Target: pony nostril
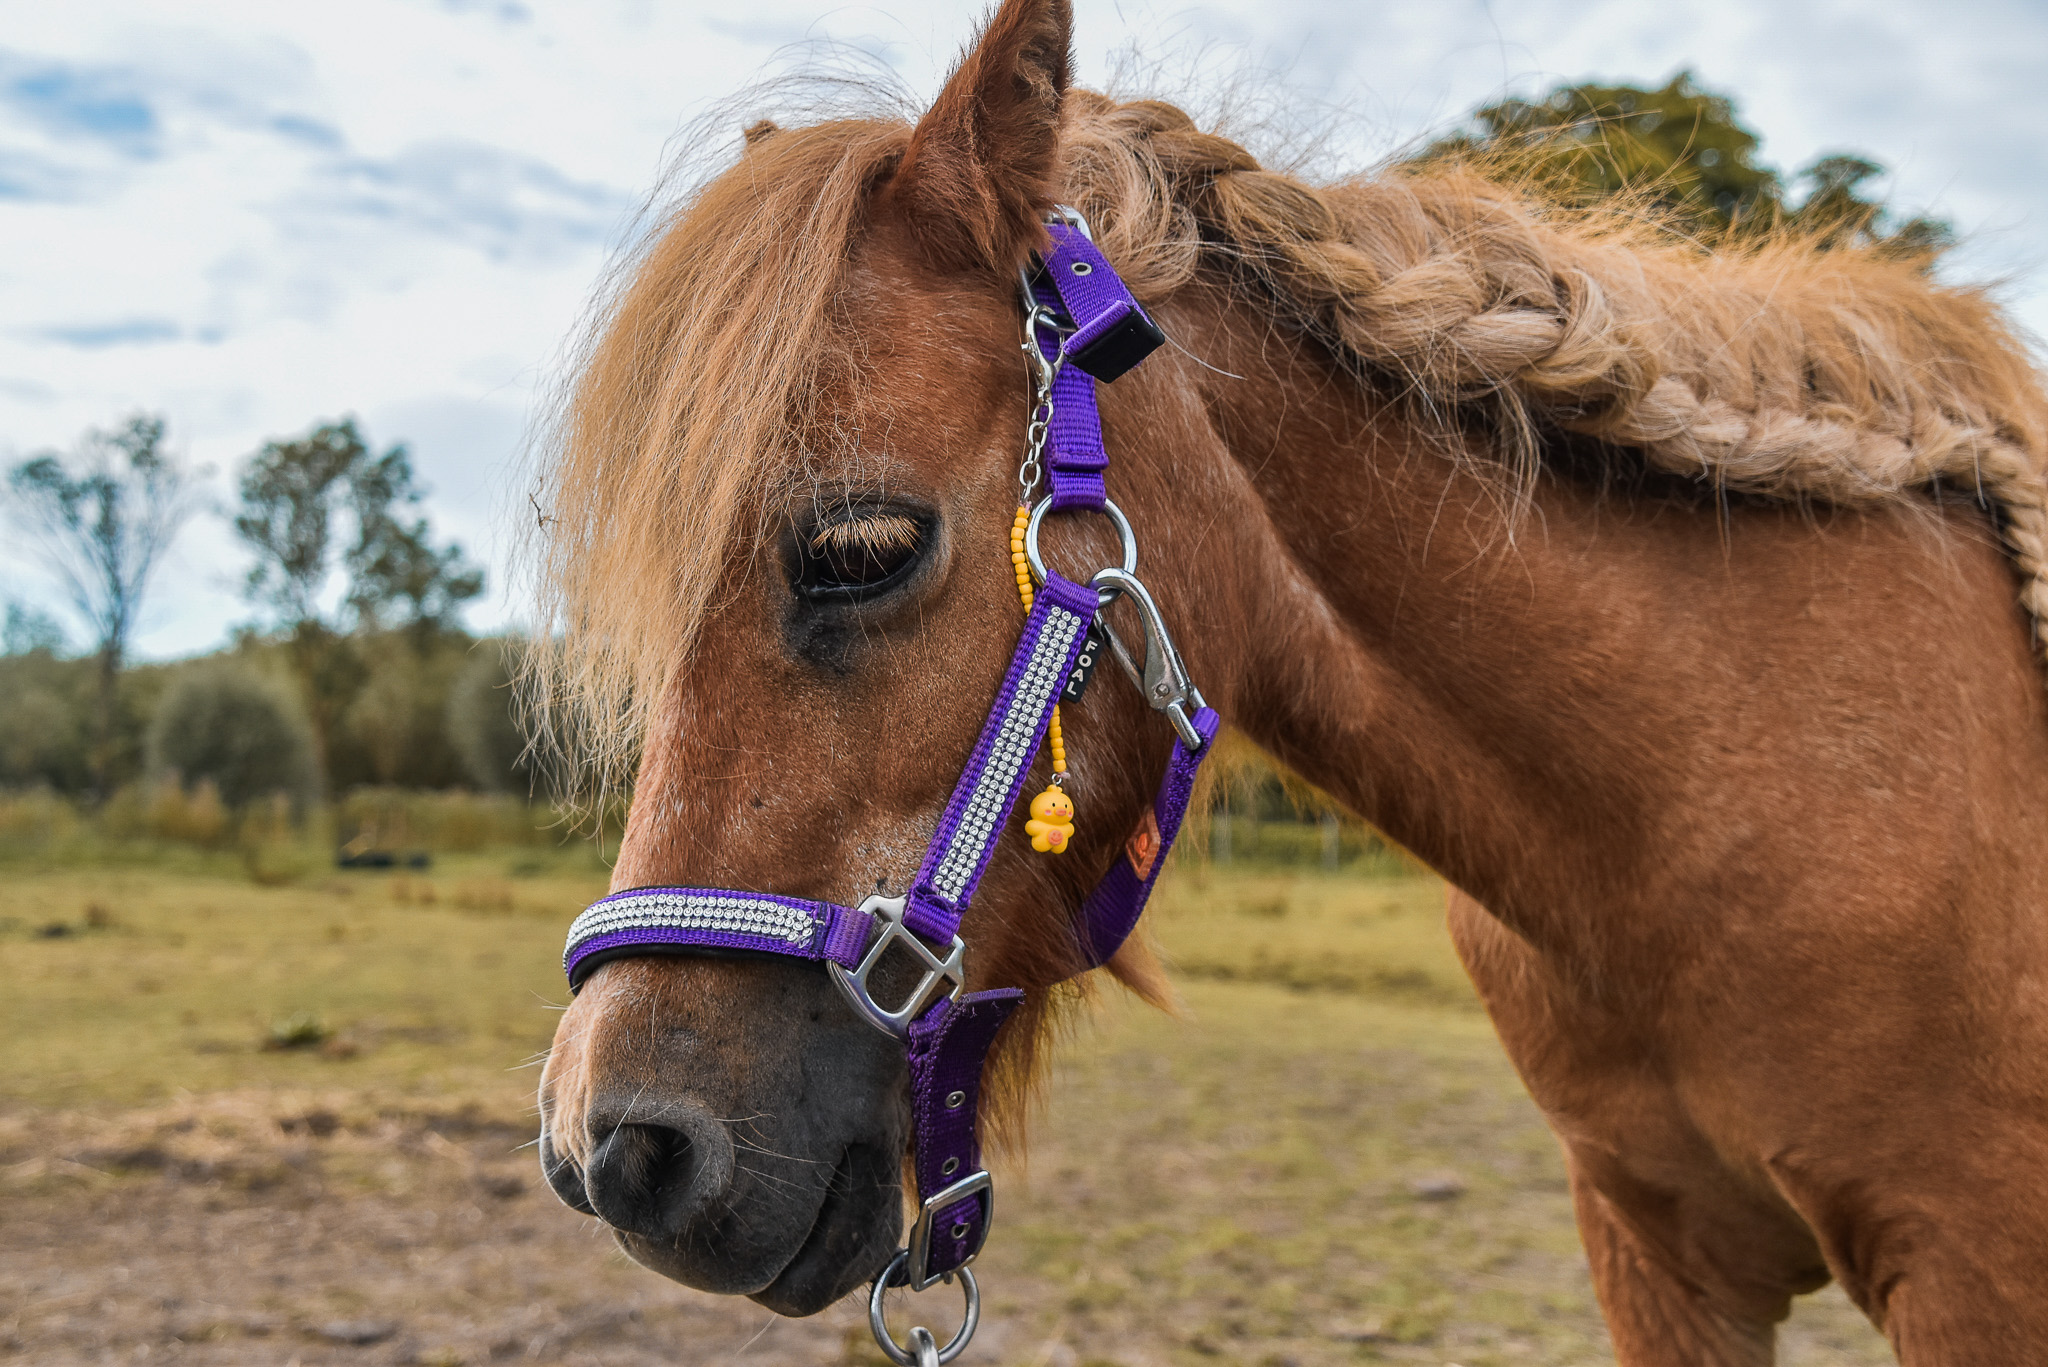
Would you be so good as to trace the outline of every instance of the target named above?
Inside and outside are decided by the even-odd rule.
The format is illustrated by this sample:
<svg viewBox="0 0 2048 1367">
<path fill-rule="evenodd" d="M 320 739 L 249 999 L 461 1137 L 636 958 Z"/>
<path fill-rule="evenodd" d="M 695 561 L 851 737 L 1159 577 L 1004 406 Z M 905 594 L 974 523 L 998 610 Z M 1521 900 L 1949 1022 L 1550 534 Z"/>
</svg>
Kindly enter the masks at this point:
<svg viewBox="0 0 2048 1367">
<path fill-rule="evenodd" d="M 583 1172 L 574 1159 L 560 1152 L 553 1144 L 552 1136 L 544 1130 L 540 1138 L 539 1151 L 544 1177 L 548 1185 L 565 1204 L 582 1213 L 592 1215 L 597 1214 L 589 1201 Z"/>
<path fill-rule="evenodd" d="M 664 1241 L 673 1241 L 692 1218 L 725 1190 L 732 1171 L 730 1141 L 715 1121 L 685 1127 L 642 1123 L 620 1123 L 600 1138 L 591 1151 L 584 1172 L 584 1190 L 593 1212 L 616 1229 Z"/>
</svg>

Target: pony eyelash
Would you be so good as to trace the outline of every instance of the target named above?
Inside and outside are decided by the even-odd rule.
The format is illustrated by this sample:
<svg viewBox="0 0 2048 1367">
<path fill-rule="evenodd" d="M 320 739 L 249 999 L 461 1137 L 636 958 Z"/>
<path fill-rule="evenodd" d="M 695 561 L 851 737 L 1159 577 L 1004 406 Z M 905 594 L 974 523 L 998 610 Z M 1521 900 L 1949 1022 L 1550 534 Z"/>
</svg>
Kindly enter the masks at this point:
<svg viewBox="0 0 2048 1367">
<path fill-rule="evenodd" d="M 809 539 L 809 549 L 815 553 L 862 550 L 875 551 L 905 551 L 915 547 L 921 534 L 920 524 L 914 519 L 900 514 L 873 514 L 830 523 L 818 529 Z"/>
</svg>

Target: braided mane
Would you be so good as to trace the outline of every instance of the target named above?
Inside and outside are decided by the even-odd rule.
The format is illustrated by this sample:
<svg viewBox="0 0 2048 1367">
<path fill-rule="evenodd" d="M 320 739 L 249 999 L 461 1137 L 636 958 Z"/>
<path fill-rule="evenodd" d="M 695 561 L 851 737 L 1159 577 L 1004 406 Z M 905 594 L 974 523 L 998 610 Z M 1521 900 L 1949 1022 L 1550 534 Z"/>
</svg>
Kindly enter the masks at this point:
<svg viewBox="0 0 2048 1367">
<path fill-rule="evenodd" d="M 1917 264 L 1871 250 L 1819 249 L 1790 235 L 1712 251 L 1624 215 L 1548 209 L 1532 197 L 1457 168 L 1397 169 L 1323 188 L 1263 168 L 1240 144 L 1198 129 L 1181 109 L 1155 100 L 1122 103 L 1075 90 L 1066 111 L 1067 192 L 1141 298 L 1162 298 L 1206 266 L 1223 268 L 1354 370 L 1437 423 L 1476 412 L 1489 420 L 1506 458 L 1525 477 L 1539 468 L 1545 435 L 1569 432 L 1638 451 L 1649 466 L 1751 494 L 1852 504 L 1891 499 L 1941 483 L 1965 488 L 1992 506 L 2021 578 L 2020 597 L 2042 640 L 2048 593 L 2048 400 L 2025 347 L 1982 290 L 1937 286 Z"/>
<path fill-rule="evenodd" d="M 1623 215 L 1548 208 L 1533 197 L 1456 168 L 1396 169 L 1322 188 L 1262 167 L 1239 143 L 1198 129 L 1178 107 L 1069 90 L 1064 106 L 1062 197 L 1085 210 L 1101 244 L 1140 297 L 1157 302 L 1205 271 L 1222 274 L 1415 414 L 1421 431 L 1485 419 L 1509 468 L 1526 479 L 1540 469 L 1546 439 L 1567 432 L 1639 452 L 1649 466 L 1763 496 L 1851 503 L 1891 500 L 1941 484 L 1965 488 L 1992 508 L 2021 577 L 2020 599 L 2038 626 L 2048 610 L 2048 401 L 2024 347 L 1983 292 L 1936 285 L 1913 263 L 1781 237 L 1711 251 Z M 647 707 L 688 651 L 733 547 L 745 543 L 767 488 L 796 458 L 789 432 L 831 333 L 832 302 L 875 183 L 902 154 L 911 130 L 899 119 L 849 119 L 786 130 L 756 125 L 733 167 L 700 183 L 657 219 L 596 302 L 555 409 L 537 441 L 531 554 L 540 593 L 528 674 L 536 725 L 568 742 L 573 768 L 606 789 L 630 773 Z"/>
</svg>

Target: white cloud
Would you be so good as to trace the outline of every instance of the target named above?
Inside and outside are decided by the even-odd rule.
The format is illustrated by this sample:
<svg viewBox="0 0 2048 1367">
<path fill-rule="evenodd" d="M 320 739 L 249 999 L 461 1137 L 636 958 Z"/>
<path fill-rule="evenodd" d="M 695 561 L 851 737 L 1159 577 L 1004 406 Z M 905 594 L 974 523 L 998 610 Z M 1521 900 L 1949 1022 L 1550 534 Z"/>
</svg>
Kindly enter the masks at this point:
<svg viewBox="0 0 2048 1367">
<path fill-rule="evenodd" d="M 791 44 L 840 43 L 891 68 L 911 90 L 928 97 L 968 34 L 975 6 L 919 0 L 828 6 L 813 0 L 756 0 L 741 12 L 696 0 L 362 0 L 350 6 L 281 6 L 261 0 L 191 0 L 172 11 L 141 0 L 14 8 L 0 51 L 0 458 L 61 443 L 138 407 L 166 411 L 178 444 L 219 471 L 214 493 L 226 503 L 231 471 L 264 440 L 352 411 L 378 444 L 406 440 L 431 485 L 437 524 L 497 564 L 503 506 L 528 412 L 607 257 L 689 120 L 777 64 Z M 1486 98 L 1569 79 L 1660 80 L 1682 67 L 1735 96 L 1775 164 L 1790 170 L 1829 150 L 1860 150 L 1893 168 L 1887 189 L 1899 208 L 1950 216 L 1966 235 L 1954 273 L 2020 276 L 2006 291 L 2024 321 L 2048 333 L 2048 87 L 2048 16 L 2031 0 L 1987 0 L 1934 13 L 1899 0 L 1823 0 L 1795 7 L 1761 0 L 1452 0 L 1436 5 L 1358 5 L 1345 0 L 1077 0 L 1081 78 L 1104 85 L 1134 43 L 1197 106 L 1214 99 L 1220 73 L 1255 71 L 1266 95 L 1304 123 L 1329 122 L 1340 158 L 1367 161 L 1444 125 Z M 219 520 L 188 534 L 140 640 L 157 655 L 207 647 L 246 614 L 234 594 L 243 563 Z M 488 626 L 510 611 L 502 599 L 473 617 Z M 8 584 L 32 585 L 30 571 L 7 564 Z"/>
</svg>

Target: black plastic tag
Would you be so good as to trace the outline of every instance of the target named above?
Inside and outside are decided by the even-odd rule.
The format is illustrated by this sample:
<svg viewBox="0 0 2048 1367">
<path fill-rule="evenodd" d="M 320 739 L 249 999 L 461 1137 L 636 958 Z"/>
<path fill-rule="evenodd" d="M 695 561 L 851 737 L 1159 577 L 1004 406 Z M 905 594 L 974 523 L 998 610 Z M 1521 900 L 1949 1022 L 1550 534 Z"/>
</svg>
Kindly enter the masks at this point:
<svg viewBox="0 0 2048 1367">
<path fill-rule="evenodd" d="M 1068 359 L 1079 368 L 1101 382 L 1110 383 L 1134 367 L 1165 342 L 1165 334 L 1145 312 L 1134 304 L 1128 314 L 1117 324 L 1084 348 L 1069 353 Z"/>
<path fill-rule="evenodd" d="M 1078 703 L 1084 694 L 1096 665 L 1107 648 L 1107 641 L 1092 624 L 1086 633 L 1079 657 L 1061 695 L 1063 702 Z"/>
</svg>

